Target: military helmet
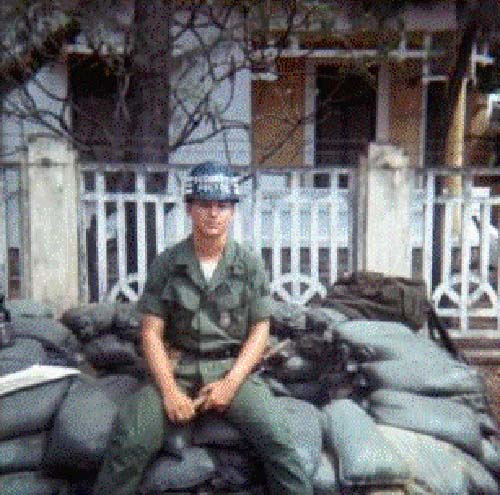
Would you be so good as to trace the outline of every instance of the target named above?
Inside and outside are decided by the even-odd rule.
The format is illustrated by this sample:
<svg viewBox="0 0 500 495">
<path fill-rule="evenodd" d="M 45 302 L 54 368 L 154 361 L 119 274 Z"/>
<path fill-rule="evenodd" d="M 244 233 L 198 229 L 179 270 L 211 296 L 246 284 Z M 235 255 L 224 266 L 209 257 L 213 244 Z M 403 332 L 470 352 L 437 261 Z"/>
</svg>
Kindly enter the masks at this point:
<svg viewBox="0 0 500 495">
<path fill-rule="evenodd" d="M 186 182 L 185 193 L 185 201 L 200 200 L 227 201 L 235 202 L 239 202 L 239 178 L 235 172 L 229 166 L 210 162 L 206 162 L 195 166 L 191 171 Z"/>
</svg>

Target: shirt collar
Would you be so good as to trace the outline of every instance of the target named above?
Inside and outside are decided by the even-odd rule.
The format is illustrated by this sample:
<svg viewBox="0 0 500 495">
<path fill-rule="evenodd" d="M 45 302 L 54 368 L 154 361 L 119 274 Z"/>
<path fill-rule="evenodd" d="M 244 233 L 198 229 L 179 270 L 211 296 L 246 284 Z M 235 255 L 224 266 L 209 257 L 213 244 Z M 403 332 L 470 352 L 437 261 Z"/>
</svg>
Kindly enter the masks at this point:
<svg viewBox="0 0 500 495">
<path fill-rule="evenodd" d="M 207 283 L 201 271 L 198 259 L 195 252 L 193 235 L 191 234 L 179 245 L 175 252 L 175 256 L 172 262 L 176 270 L 181 270 L 189 275 L 193 282 L 200 287 L 206 287 Z M 211 279 L 208 284 L 209 288 L 214 288 L 218 286 L 228 270 L 238 274 L 243 269 L 238 262 L 238 258 L 236 255 L 236 243 L 232 239 L 228 238 L 223 254 Z"/>
</svg>

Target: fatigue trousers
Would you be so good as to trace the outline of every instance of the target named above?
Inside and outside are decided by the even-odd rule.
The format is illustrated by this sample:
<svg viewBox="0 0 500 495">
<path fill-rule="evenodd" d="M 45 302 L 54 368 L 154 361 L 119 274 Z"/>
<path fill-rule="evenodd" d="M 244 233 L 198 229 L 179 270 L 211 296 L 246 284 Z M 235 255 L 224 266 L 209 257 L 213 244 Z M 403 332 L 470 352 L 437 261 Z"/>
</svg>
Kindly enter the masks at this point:
<svg viewBox="0 0 500 495">
<path fill-rule="evenodd" d="M 267 487 L 270 495 L 313 495 L 312 481 L 305 473 L 301 459 L 291 441 L 291 432 L 287 425 L 285 413 L 280 411 L 280 403 L 272 394 L 266 384 L 252 375 L 241 387 L 224 416 L 230 422 L 237 427 L 242 435 L 253 448 L 254 453 L 262 460 L 265 470 Z M 149 463 L 161 450 L 168 421 L 160 394 L 154 385 L 145 385 L 135 394 L 129 398 L 119 412 L 106 454 L 93 491 L 93 495 L 135 495 L 138 491 L 144 471 Z"/>
</svg>

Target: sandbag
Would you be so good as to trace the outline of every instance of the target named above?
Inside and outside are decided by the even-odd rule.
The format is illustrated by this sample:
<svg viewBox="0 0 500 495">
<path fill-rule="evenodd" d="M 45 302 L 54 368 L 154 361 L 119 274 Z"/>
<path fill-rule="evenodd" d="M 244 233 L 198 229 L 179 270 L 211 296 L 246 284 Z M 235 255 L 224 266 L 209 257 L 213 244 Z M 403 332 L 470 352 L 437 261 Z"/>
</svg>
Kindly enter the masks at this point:
<svg viewBox="0 0 500 495">
<path fill-rule="evenodd" d="M 0 398 L 0 409 L 1 413 L 0 430 L 0 439 L 6 439 L 41 431 L 46 430 L 51 427 L 53 418 L 55 414 L 58 410 L 73 378 L 67 378 L 57 381 L 43 384 L 14 392 Z"/>
<path fill-rule="evenodd" d="M 482 452 L 482 456 L 481 461 L 489 470 L 498 476 L 500 476 L 500 441 L 497 439 L 483 439 L 481 448 Z"/>
<path fill-rule="evenodd" d="M 70 329 L 77 335 L 78 339 L 85 342 L 102 334 L 111 332 L 115 317 L 116 308 L 114 303 L 92 303 L 69 309 L 64 312 L 61 318 L 61 322 Z"/>
<path fill-rule="evenodd" d="M 186 424 L 178 424 L 167 421 L 166 424 L 164 440 L 162 451 L 166 454 L 170 454 L 171 456 L 182 457 L 183 453 L 185 449 L 192 446 L 193 432 L 193 421 Z"/>
<path fill-rule="evenodd" d="M 35 364 L 47 364 L 47 354 L 43 346 L 40 342 L 31 339 L 15 338 L 13 344 L 4 348 L 0 348 L 0 376 L 16 372 L 29 367 Z"/>
<path fill-rule="evenodd" d="M 83 351 L 88 361 L 97 368 L 112 368 L 118 365 L 130 365 L 135 363 L 139 358 L 135 346 L 131 342 L 121 339 L 117 336 L 112 334 L 106 334 L 93 339 L 92 341 L 84 345 Z"/>
<path fill-rule="evenodd" d="M 408 490 L 409 494 L 417 491 L 413 486 L 429 490 L 424 492 L 439 495 L 475 494 L 488 495 L 498 495 L 499 491 L 498 483 L 490 473 L 474 458 L 453 445 L 430 436 L 398 428 L 385 426 L 378 426 L 379 430 L 393 448 L 395 452 L 403 458 L 410 467 L 413 484 Z"/>
<path fill-rule="evenodd" d="M 265 375 L 261 376 L 266 383 L 274 394 L 278 396 L 287 396 L 287 397 L 291 396 L 291 392 L 286 385 L 271 376 Z"/>
<path fill-rule="evenodd" d="M 39 434 L 22 436 L 8 440 L 0 441 L 0 473 L 6 473 L 20 471 L 31 471 L 40 470 L 42 466 L 42 460 L 46 444 L 46 431 Z"/>
<path fill-rule="evenodd" d="M 296 450 L 301 458 L 305 471 L 308 476 L 312 477 L 318 467 L 320 460 L 322 446 L 321 415 L 319 410 L 313 405 L 307 402 L 288 397 L 279 397 L 277 401 L 276 413 L 281 415 L 283 419 L 283 424 L 292 432 L 292 445 Z"/>
<path fill-rule="evenodd" d="M 426 362 L 419 360 L 413 361 L 410 357 L 403 360 L 373 362 L 361 364 L 360 369 L 366 379 L 368 387 L 372 389 L 384 388 L 426 395 L 452 395 L 472 393 L 485 393 L 483 382 L 477 370 L 464 364 L 456 362 Z"/>
<path fill-rule="evenodd" d="M 139 386 L 139 381 L 135 377 L 125 374 L 112 374 L 95 379 L 97 384 L 114 403 L 121 404 L 123 400 L 133 394 Z"/>
<path fill-rule="evenodd" d="M 51 478 L 42 472 L 38 471 L 27 471 L 1 475 L 0 478 L 0 489 L 2 495 L 70 495 L 69 488 L 69 483 L 65 480 L 61 479 Z"/>
<path fill-rule="evenodd" d="M 74 470 L 91 470 L 97 467 L 103 456 L 118 408 L 114 401 L 106 395 L 105 391 L 100 388 L 97 383 L 84 379 L 77 379 L 71 387 L 64 401 L 55 416 L 52 430 L 50 434 L 44 464 L 48 468 L 55 470 L 62 468 L 70 468 Z"/>
<path fill-rule="evenodd" d="M 399 360 L 410 359 L 414 361 L 420 360 L 426 362 L 431 361 L 434 363 L 444 361 L 445 363 L 456 362 L 455 358 L 446 350 L 441 347 L 435 342 L 423 336 L 417 335 L 403 335 L 381 336 L 368 334 L 349 341 L 351 352 L 358 362 L 389 360 Z"/>
<path fill-rule="evenodd" d="M 43 318 L 54 318 L 54 310 L 47 305 L 30 299 L 17 299 L 13 300 L 5 300 L 5 308 L 10 311 L 11 317 Z"/>
<path fill-rule="evenodd" d="M 115 312 L 115 317 L 113 327 L 113 332 L 121 337 L 121 338 L 132 341 L 138 341 L 140 337 L 140 327 L 142 316 L 140 312 L 138 311 L 136 303 L 116 303 Z"/>
<path fill-rule="evenodd" d="M 243 489 L 249 488 L 259 482 L 265 481 L 259 478 L 257 464 L 256 460 L 246 452 L 236 449 L 218 449 L 209 450 L 215 462 L 216 472 L 209 484 L 218 491 L 223 493 L 232 492 Z M 261 466 L 259 471 L 262 472 Z"/>
<path fill-rule="evenodd" d="M 404 336 L 411 338 L 413 334 L 407 325 L 397 322 L 372 320 L 351 320 L 336 325 L 333 329 L 336 337 L 347 342 L 361 344 L 373 341 L 374 338 Z"/>
<path fill-rule="evenodd" d="M 14 336 L 39 339 L 47 348 L 61 348 L 76 352 L 79 347 L 78 342 L 71 330 L 59 322 L 48 318 L 40 318 L 12 317 L 12 329 Z"/>
<path fill-rule="evenodd" d="M 329 397 L 329 392 L 327 384 L 321 381 L 308 381 L 306 382 L 291 382 L 286 384 L 286 387 L 292 397 L 296 399 L 317 405 L 321 405 L 328 401 Z"/>
<path fill-rule="evenodd" d="M 403 483 L 409 478 L 409 470 L 407 465 L 380 433 L 374 420 L 359 406 L 350 399 L 333 401 L 322 409 L 323 436 L 325 448 L 337 456 L 338 464 L 339 484 L 350 486 L 356 485 L 389 484 Z"/>
<path fill-rule="evenodd" d="M 234 447 L 243 448 L 246 446 L 246 442 L 243 440 L 239 430 L 233 425 L 219 415 L 210 413 L 206 413 L 195 420 L 192 439 L 193 445 L 202 446 Z"/>
<path fill-rule="evenodd" d="M 199 447 L 189 447 L 183 453 L 182 458 L 165 456 L 159 457 L 145 473 L 140 492 L 146 495 L 161 493 L 167 491 L 183 490 L 193 488 L 211 479 L 214 475 L 216 470 L 215 463 L 207 450 Z"/>
<path fill-rule="evenodd" d="M 465 450 L 478 458 L 482 457 L 481 443 L 482 439 L 479 422 L 475 414 L 467 408 L 455 402 L 446 399 L 420 396 L 408 393 L 389 390 L 380 390 L 371 394 L 369 398 L 369 411 L 378 423 L 410 430 L 433 436 L 453 444 Z"/>
<path fill-rule="evenodd" d="M 314 495 L 337 495 L 339 488 L 337 482 L 337 478 L 335 470 L 335 462 L 332 455 L 327 452 L 322 452 L 319 465 L 314 475 L 313 481 Z"/>
</svg>

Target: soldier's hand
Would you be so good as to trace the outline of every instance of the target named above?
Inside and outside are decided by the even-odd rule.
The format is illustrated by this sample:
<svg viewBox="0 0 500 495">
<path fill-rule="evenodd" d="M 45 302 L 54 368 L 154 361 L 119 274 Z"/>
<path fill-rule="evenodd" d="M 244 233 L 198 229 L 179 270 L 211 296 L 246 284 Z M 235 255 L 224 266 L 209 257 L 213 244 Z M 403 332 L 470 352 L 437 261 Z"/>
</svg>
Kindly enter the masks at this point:
<svg viewBox="0 0 500 495">
<path fill-rule="evenodd" d="M 201 389 L 199 393 L 199 400 L 203 399 L 200 408 L 201 411 L 215 410 L 217 412 L 222 413 L 229 407 L 237 391 L 236 384 L 227 378 L 225 378 L 218 381 L 208 384 Z"/>
<path fill-rule="evenodd" d="M 196 413 L 195 405 L 193 400 L 180 390 L 176 390 L 166 395 L 166 393 L 163 399 L 165 410 L 170 421 L 174 423 L 186 423 L 193 419 Z"/>
</svg>

